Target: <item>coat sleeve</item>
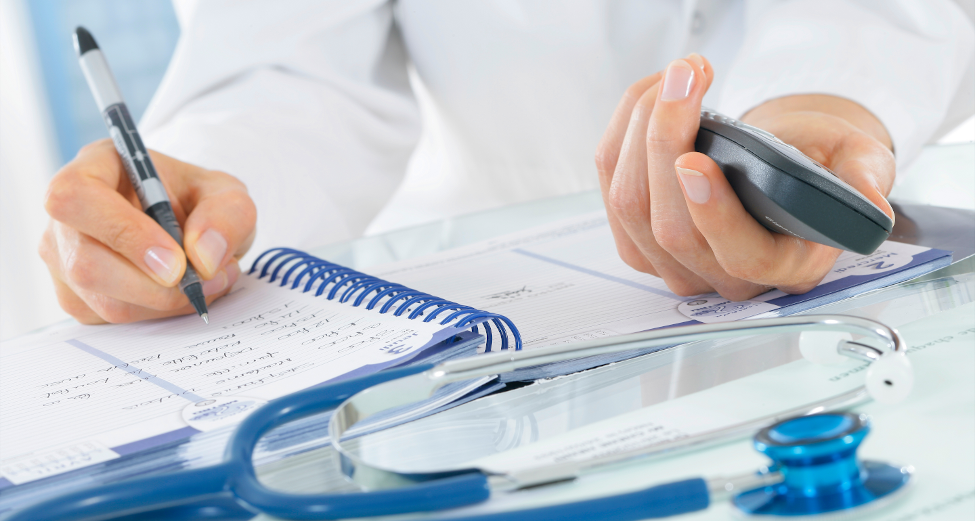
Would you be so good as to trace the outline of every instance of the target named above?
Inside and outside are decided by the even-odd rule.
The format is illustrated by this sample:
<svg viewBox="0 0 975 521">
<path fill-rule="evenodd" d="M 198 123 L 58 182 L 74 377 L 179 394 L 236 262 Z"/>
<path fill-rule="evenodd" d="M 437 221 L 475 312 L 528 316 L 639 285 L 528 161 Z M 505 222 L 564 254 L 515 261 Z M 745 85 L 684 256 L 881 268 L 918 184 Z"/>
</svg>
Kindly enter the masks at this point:
<svg viewBox="0 0 975 521">
<path fill-rule="evenodd" d="M 765 101 L 789 95 L 813 93 L 829 94 L 851 99 L 871 111 L 885 126 L 892 139 L 899 170 L 911 162 L 925 144 L 964 120 L 975 111 L 975 85 L 971 77 L 975 71 L 975 29 L 969 15 L 951 0 L 752 0 L 746 7 L 746 36 L 722 89 L 720 106 L 727 114 L 738 117 Z"/>
<path fill-rule="evenodd" d="M 408 80 L 406 54 L 389 5 L 381 0 L 274 0 L 210 0 L 176 3 L 182 33 L 169 68 L 141 124 L 149 147 L 190 163 L 230 173 L 245 182 L 258 210 L 257 238 L 251 253 L 275 246 L 312 247 L 360 235 L 400 182 L 420 131 L 419 113 Z"/>
</svg>

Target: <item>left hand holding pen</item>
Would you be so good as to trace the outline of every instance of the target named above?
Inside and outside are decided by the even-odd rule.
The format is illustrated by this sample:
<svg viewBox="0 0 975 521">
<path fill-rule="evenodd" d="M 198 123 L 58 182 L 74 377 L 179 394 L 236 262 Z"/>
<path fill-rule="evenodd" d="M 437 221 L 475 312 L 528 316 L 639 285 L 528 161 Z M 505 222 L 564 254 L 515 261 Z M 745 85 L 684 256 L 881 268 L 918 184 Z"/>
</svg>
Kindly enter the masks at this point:
<svg viewBox="0 0 975 521">
<path fill-rule="evenodd" d="M 747 213 L 716 163 L 693 148 L 699 125 L 701 101 L 714 76 L 709 62 L 696 54 L 670 64 L 667 70 L 638 81 L 629 88 L 617 108 L 597 150 L 596 160 L 602 194 L 620 257 L 633 268 L 663 278 L 672 292 L 685 297 L 714 291 L 731 300 L 747 300 L 774 287 L 791 294 L 808 292 L 829 272 L 841 250 L 769 231 Z M 773 100 L 753 109 L 741 120 L 769 131 L 830 169 L 893 218 L 893 212 L 885 197 L 893 186 L 895 167 L 889 136 L 881 123 L 863 107 L 849 100 L 825 95 L 799 95 Z"/>
</svg>

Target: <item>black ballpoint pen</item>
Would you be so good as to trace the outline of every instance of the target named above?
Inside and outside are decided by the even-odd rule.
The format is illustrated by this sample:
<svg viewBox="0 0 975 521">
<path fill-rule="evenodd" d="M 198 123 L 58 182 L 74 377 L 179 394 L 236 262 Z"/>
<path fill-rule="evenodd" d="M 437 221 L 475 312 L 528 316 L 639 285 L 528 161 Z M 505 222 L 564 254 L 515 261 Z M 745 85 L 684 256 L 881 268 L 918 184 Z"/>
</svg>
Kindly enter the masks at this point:
<svg viewBox="0 0 975 521">
<path fill-rule="evenodd" d="M 77 27 L 74 36 L 74 43 L 81 67 L 119 155 L 144 211 L 153 219 L 183 248 L 183 233 L 172 209 L 170 201 L 121 95 L 113 74 L 92 35 L 82 27 Z M 200 278 L 187 259 L 185 273 L 179 284 L 180 289 L 187 297 L 201 318 L 208 323 L 208 312 Z"/>
</svg>

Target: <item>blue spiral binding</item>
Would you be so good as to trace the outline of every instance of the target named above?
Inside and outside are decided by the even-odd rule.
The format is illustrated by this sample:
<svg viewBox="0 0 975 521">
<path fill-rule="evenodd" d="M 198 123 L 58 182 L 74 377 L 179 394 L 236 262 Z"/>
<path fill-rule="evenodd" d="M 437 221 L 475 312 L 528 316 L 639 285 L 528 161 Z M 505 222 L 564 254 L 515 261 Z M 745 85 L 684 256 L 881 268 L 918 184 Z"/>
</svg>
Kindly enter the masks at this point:
<svg viewBox="0 0 975 521">
<path fill-rule="evenodd" d="M 321 296 L 327 291 L 325 298 L 358 307 L 365 303 L 365 309 L 372 310 L 382 304 L 378 311 L 381 315 L 392 311 L 394 316 L 400 316 L 409 311 L 407 318 L 413 320 L 422 317 L 424 322 L 431 322 L 442 316 L 438 324 L 462 328 L 469 328 L 475 333 L 479 333 L 479 326 L 483 325 L 486 339 L 486 351 L 491 351 L 493 338 L 492 329 L 497 331 L 501 344 L 500 350 L 510 349 L 509 334 L 514 341 L 514 350 L 521 350 L 522 342 L 520 334 L 511 320 L 502 315 L 483 311 L 459 304 L 347 268 L 313 256 L 302 251 L 288 248 L 272 248 L 261 254 L 253 263 L 248 273 L 253 274 L 260 268 L 259 280 L 268 277 L 269 284 L 279 280 L 282 287 L 291 284 L 291 289 L 297 289 L 303 284 L 302 292 L 307 293 L 317 286 L 315 296 Z"/>
</svg>

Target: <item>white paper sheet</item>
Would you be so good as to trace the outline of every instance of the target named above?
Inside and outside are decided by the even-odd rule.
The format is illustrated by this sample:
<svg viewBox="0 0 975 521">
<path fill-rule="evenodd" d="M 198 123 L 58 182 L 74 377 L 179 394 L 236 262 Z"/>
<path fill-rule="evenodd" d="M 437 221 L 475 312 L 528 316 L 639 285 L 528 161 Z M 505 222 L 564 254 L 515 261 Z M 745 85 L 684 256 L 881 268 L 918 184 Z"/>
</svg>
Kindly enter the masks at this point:
<svg viewBox="0 0 975 521">
<path fill-rule="evenodd" d="M 413 260 L 398 262 L 368 270 L 374 275 L 454 301 L 507 316 L 518 326 L 526 348 L 636 332 L 687 322 L 717 322 L 742 319 L 803 303 L 822 305 L 833 295 L 841 299 L 841 292 L 866 282 L 879 280 L 900 270 L 928 262 L 940 255 L 944 265 L 951 259 L 926 248 L 893 242 L 884 243 L 874 254 L 865 256 L 849 252 L 842 253 L 834 269 L 816 289 L 802 296 L 791 296 L 775 289 L 746 302 L 730 302 L 715 293 L 693 297 L 681 297 L 671 292 L 660 278 L 631 269 L 619 257 L 604 212 L 596 212 L 554 224 Z"/>
<path fill-rule="evenodd" d="M 117 457 L 116 448 L 186 427 L 183 410 L 216 397 L 246 413 L 265 401 L 338 377 L 367 365 L 384 364 L 406 357 L 431 342 L 444 326 L 361 309 L 277 286 L 245 275 L 230 294 L 211 305 L 209 326 L 195 316 L 116 326 L 77 326 L 17 339 L 0 346 L 0 467 L 0 475 L 17 484 Z"/>
</svg>

